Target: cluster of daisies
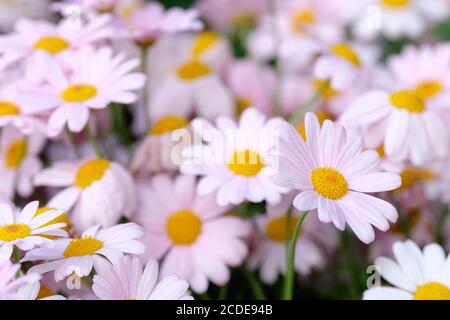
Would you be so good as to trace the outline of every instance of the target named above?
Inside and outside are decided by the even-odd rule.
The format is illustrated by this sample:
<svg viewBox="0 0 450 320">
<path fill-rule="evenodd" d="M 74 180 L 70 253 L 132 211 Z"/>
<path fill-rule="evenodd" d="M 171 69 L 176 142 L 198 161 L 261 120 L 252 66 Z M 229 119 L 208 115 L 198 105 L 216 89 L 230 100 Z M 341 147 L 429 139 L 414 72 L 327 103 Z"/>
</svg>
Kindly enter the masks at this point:
<svg viewBox="0 0 450 320">
<path fill-rule="evenodd" d="M 163 7 L 164 1 L 124 0 L 37 0 L 0 3 L 0 216 L 0 299 L 100 299 L 113 300 L 281 298 L 288 299 L 312 292 L 319 297 L 366 299 L 450 299 L 450 236 L 450 58 L 450 44 L 439 37 L 450 24 L 450 2 L 446 0 L 214 0 L 185 1 L 186 7 Z"/>
</svg>

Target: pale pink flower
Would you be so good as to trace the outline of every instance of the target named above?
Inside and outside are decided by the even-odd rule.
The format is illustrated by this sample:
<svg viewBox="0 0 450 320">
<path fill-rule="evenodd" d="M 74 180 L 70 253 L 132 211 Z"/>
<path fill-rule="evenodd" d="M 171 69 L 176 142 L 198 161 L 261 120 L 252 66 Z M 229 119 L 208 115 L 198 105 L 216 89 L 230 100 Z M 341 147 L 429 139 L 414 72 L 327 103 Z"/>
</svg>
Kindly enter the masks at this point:
<svg viewBox="0 0 450 320">
<path fill-rule="evenodd" d="M 134 182 L 128 171 L 120 164 L 103 159 L 86 159 L 76 162 L 57 162 L 51 167 L 43 170 L 35 176 L 34 183 L 37 186 L 67 187 L 59 192 L 49 201 L 48 206 L 58 208 L 67 212 L 73 209 L 71 219 L 77 230 L 83 230 L 97 224 L 107 227 L 114 225 L 123 216 L 129 217 L 134 211 L 136 207 L 136 199 Z"/>
<path fill-rule="evenodd" d="M 200 196 L 196 194 L 196 184 L 194 176 L 181 175 L 172 181 L 167 175 L 157 175 L 148 183 L 139 185 L 139 190 L 140 209 L 136 217 L 137 221 L 144 227 L 146 234 L 147 255 L 159 259 L 163 258 L 161 266 L 161 277 L 176 274 L 181 278 L 189 281 L 191 288 L 196 292 L 201 293 L 206 291 L 208 287 L 208 280 L 219 286 L 226 284 L 229 280 L 230 276 L 229 267 L 238 266 L 242 263 L 248 252 L 244 239 L 249 233 L 249 225 L 239 218 L 232 216 L 224 216 L 230 207 L 222 207 L 217 205 L 214 194 L 207 196 Z"/>
<path fill-rule="evenodd" d="M 17 300 L 17 291 L 24 286 L 34 283 L 40 279 L 39 275 L 31 273 L 27 275 L 21 276 L 18 278 L 16 278 L 16 274 L 20 269 L 20 264 L 13 264 L 8 260 L 4 261 L 0 261 L 0 300 Z"/>
<path fill-rule="evenodd" d="M 279 166 L 276 174 L 271 178 L 274 182 L 281 186 L 301 191 L 293 201 L 295 208 L 302 211 L 309 211 L 317 208 L 319 220 L 326 223 L 332 222 L 339 230 L 344 230 L 346 222 L 362 242 L 369 243 L 374 240 L 374 232 L 372 225 L 381 230 L 385 231 L 389 229 L 389 222 L 396 222 L 398 215 L 396 209 L 388 202 L 366 194 L 391 190 L 398 188 L 401 184 L 401 180 L 398 175 L 386 172 L 379 172 L 379 154 L 373 150 L 363 151 L 363 142 L 361 138 L 356 136 L 349 136 L 343 127 L 329 120 L 325 120 L 321 128 L 316 116 L 310 112 L 305 117 L 306 137 L 306 143 L 292 126 L 286 123 L 281 130 L 279 150 Z"/>
<path fill-rule="evenodd" d="M 181 279 L 176 275 L 167 276 L 158 281 L 158 264 L 156 260 L 150 259 L 145 266 L 144 270 L 139 257 L 125 256 L 113 264 L 99 270 L 93 279 L 92 289 L 96 296 L 102 300 L 193 300 L 188 291 L 189 285 L 187 281 Z"/>
</svg>

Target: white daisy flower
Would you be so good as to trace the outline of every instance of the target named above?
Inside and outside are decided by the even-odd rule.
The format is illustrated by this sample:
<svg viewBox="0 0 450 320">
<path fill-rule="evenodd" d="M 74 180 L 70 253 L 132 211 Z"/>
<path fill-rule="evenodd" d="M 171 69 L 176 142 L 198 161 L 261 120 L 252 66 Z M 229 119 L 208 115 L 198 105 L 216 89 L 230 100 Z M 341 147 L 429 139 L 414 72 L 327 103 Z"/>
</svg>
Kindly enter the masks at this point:
<svg viewBox="0 0 450 320">
<path fill-rule="evenodd" d="M 364 292 L 363 299 L 368 300 L 450 300 L 450 256 L 446 257 L 445 253 L 441 246 L 434 243 L 427 245 L 422 251 L 413 241 L 409 240 L 404 242 L 397 242 L 393 245 L 393 249 L 395 260 L 384 257 L 379 257 L 375 261 L 378 271 L 385 280 L 394 287 L 383 286 L 370 288 Z"/>
<path fill-rule="evenodd" d="M 187 281 L 180 279 L 177 275 L 167 276 L 158 281 L 158 264 L 156 260 L 150 259 L 145 266 L 144 271 L 139 257 L 125 256 L 114 264 L 101 269 L 97 273 L 93 279 L 92 290 L 97 297 L 102 300 L 191 300 L 194 298 L 188 294 L 189 285 Z"/>
<path fill-rule="evenodd" d="M 105 227 L 114 225 L 123 216 L 129 217 L 134 211 L 136 207 L 136 198 L 134 182 L 128 171 L 119 164 L 103 159 L 85 159 L 78 162 L 57 162 L 51 167 L 43 170 L 35 176 L 34 183 L 37 186 L 67 187 L 58 193 L 49 201 L 48 206 L 61 209 L 68 213 L 73 207 L 72 221 L 76 230 L 84 230 L 89 227 L 99 224 Z"/>
<path fill-rule="evenodd" d="M 276 186 L 268 177 L 274 173 L 274 169 L 269 165 L 273 158 L 270 150 L 275 147 L 275 141 L 276 131 L 282 120 L 278 118 L 273 118 L 267 121 L 265 116 L 253 108 L 248 108 L 242 115 L 238 124 L 230 118 L 220 117 L 216 120 L 217 127 L 202 119 L 197 119 L 192 122 L 193 129 L 207 144 L 190 146 L 183 150 L 184 161 L 180 168 L 183 173 L 194 174 L 202 176 L 198 188 L 198 193 L 203 196 L 217 191 L 217 201 L 218 205 L 237 204 L 247 201 L 258 203 L 265 200 L 272 204 L 277 203 L 281 200 L 281 193 L 287 193 L 287 189 Z"/>
<path fill-rule="evenodd" d="M 63 237 L 67 236 L 67 232 L 61 229 L 67 224 L 63 223 L 54 223 L 50 224 L 48 223 L 62 214 L 60 210 L 50 210 L 37 216 L 36 215 L 39 203 L 38 201 L 33 201 L 26 205 L 21 211 L 17 210 L 16 213 L 7 203 L 0 203 L 0 245 L 5 251 L 1 254 L 5 256 L 10 256 L 14 246 L 24 251 L 30 250 L 37 246 L 53 246 L 53 241 L 47 238 L 48 235 L 59 236 Z"/>
<path fill-rule="evenodd" d="M 109 228 L 100 228 L 100 226 L 95 226 L 83 232 L 80 238 L 68 239 L 60 239 L 54 240 L 54 248 L 38 248 L 28 252 L 21 261 L 33 261 L 46 260 L 48 261 L 34 266 L 28 271 L 40 274 L 55 271 L 54 277 L 55 281 L 59 281 L 74 273 L 81 278 L 89 275 L 94 267 L 97 270 L 101 270 L 105 263 L 105 259 L 114 262 L 121 258 L 124 253 L 135 254 L 142 254 L 145 250 L 145 246 L 138 239 L 144 235 L 142 228 L 134 223 L 127 223 L 113 226 Z"/>
<path fill-rule="evenodd" d="M 8 260 L 4 261 L 0 261 L 0 300 L 17 300 L 17 291 L 23 287 L 36 282 L 39 281 L 40 277 L 39 275 L 32 273 L 26 274 L 28 275 L 23 275 L 18 278 L 16 276 L 20 269 L 20 264 L 13 264 Z"/>
</svg>

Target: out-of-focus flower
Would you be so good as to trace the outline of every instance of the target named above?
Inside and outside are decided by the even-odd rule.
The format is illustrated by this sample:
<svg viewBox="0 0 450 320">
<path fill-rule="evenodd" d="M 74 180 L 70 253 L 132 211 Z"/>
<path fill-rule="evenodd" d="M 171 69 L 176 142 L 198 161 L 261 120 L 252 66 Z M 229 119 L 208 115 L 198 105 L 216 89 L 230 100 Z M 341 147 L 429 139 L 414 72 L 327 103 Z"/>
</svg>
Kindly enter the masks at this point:
<svg viewBox="0 0 450 320">
<path fill-rule="evenodd" d="M 21 211 L 16 211 L 8 205 L 4 203 L 0 203 L 0 246 L 4 247 L 3 255 L 10 256 L 14 246 L 24 251 L 30 250 L 37 246 L 52 246 L 54 242 L 46 237 L 48 235 L 67 236 L 67 232 L 61 229 L 65 227 L 65 223 L 48 223 L 63 213 L 58 210 L 50 210 L 38 216 L 35 216 L 38 206 L 38 202 L 34 201 L 25 206 Z"/>
<path fill-rule="evenodd" d="M 213 193 L 217 191 L 217 201 L 218 205 L 237 204 L 247 201 L 258 203 L 265 200 L 273 205 L 281 200 L 281 193 L 287 193 L 287 189 L 275 185 L 268 177 L 275 172 L 270 164 L 274 159 L 271 149 L 275 147 L 276 129 L 283 121 L 279 118 L 273 118 L 267 121 L 265 116 L 253 108 L 249 108 L 242 115 L 238 124 L 230 118 L 220 117 L 216 120 L 216 127 L 202 119 L 197 119 L 192 122 L 193 129 L 207 144 L 194 145 L 183 150 L 184 161 L 180 168 L 183 173 L 194 174 L 202 176 L 198 188 L 199 194 L 204 195 Z"/>
<path fill-rule="evenodd" d="M 207 290 L 209 280 L 218 285 L 224 285 L 229 281 L 230 275 L 229 266 L 239 266 L 247 254 L 247 248 L 243 238 L 249 234 L 249 225 L 239 218 L 231 216 L 223 216 L 229 207 L 218 206 L 214 194 L 206 196 L 200 196 L 196 194 L 195 176 L 181 175 L 172 181 L 167 175 L 157 175 L 147 184 L 140 184 L 139 191 L 140 209 L 136 219 L 144 227 L 146 234 L 147 254 L 158 259 L 164 257 L 161 267 L 162 276 L 176 274 L 189 282 L 192 289 L 196 292 L 201 293 Z M 170 200 L 166 195 L 171 194 Z"/>
<path fill-rule="evenodd" d="M 140 63 L 137 59 L 127 60 L 123 54 L 113 56 L 112 48 L 104 47 L 96 51 L 91 47 L 83 47 L 78 51 L 70 54 L 70 72 L 65 72 L 64 68 L 51 59 L 46 59 L 46 72 L 43 76 L 47 83 L 38 85 L 30 85 L 25 88 L 21 102 L 28 112 L 41 113 L 47 110 L 53 110 L 48 120 L 47 131 L 50 136 L 55 136 L 61 133 L 67 123 L 68 129 L 73 132 L 80 132 L 88 123 L 90 109 L 102 109 L 107 107 L 110 102 L 129 104 L 137 101 L 137 95 L 134 91 L 143 87 L 145 79 L 143 74 L 131 71 Z"/>
<path fill-rule="evenodd" d="M 68 213 L 73 207 L 72 221 L 76 230 L 83 230 L 97 224 L 107 227 L 114 225 L 123 216 L 129 217 L 134 211 L 136 207 L 136 199 L 134 182 L 127 170 L 117 163 L 102 159 L 87 159 L 77 162 L 57 162 L 51 167 L 43 170 L 35 176 L 34 183 L 37 186 L 67 187 L 58 193 L 49 201 L 48 206 L 61 209 Z"/>
<path fill-rule="evenodd" d="M 16 274 L 20 269 L 20 264 L 13 264 L 8 260 L 4 261 L 0 261 L 0 300 L 13 300 L 17 299 L 17 291 L 21 289 L 24 286 L 35 283 L 37 281 L 39 281 L 40 277 L 39 275 L 32 273 L 16 278 Z"/>
<path fill-rule="evenodd" d="M 369 243 L 374 240 L 374 232 L 372 225 L 381 230 L 385 231 L 389 229 L 389 222 L 396 222 L 398 215 L 397 210 L 388 202 L 366 194 L 391 190 L 398 188 L 401 184 L 401 179 L 397 174 L 378 171 L 379 159 L 378 152 L 371 150 L 363 151 L 363 142 L 361 138 L 356 136 L 349 136 L 343 127 L 326 119 L 321 128 L 317 118 L 314 114 L 308 113 L 305 118 L 306 136 L 306 143 L 299 135 L 295 128 L 288 124 L 282 125 L 279 151 L 280 155 L 278 172 L 270 179 L 280 186 L 302 191 L 293 201 L 294 206 L 300 211 L 309 211 L 317 208 L 319 220 L 326 223 L 332 222 L 338 229 L 344 230 L 346 222 L 362 242 Z"/>
<path fill-rule="evenodd" d="M 43 19 L 49 16 L 48 8 L 49 0 L 8 0 L 4 1 L 0 1 L 0 30 L 4 32 L 10 32 L 13 27 L 15 23 L 18 19 L 28 17 L 28 18 Z"/>
<path fill-rule="evenodd" d="M 112 12 L 117 5 L 124 1 L 120 0 L 62 0 L 52 4 L 52 8 L 57 11 L 65 12 L 65 9 L 74 8 L 75 6 L 85 11 L 91 11 L 101 13 Z"/>
<path fill-rule="evenodd" d="M 256 223 L 260 237 L 254 253 L 249 259 L 249 263 L 252 268 L 260 268 L 259 272 L 260 276 L 264 283 L 268 284 L 272 284 L 276 281 L 278 276 L 286 273 L 287 250 L 286 250 L 288 214 L 295 193 L 291 193 L 283 197 L 282 202 L 277 205 L 268 205 L 266 216 L 256 216 Z M 321 247 L 320 236 L 325 234 L 332 237 L 332 235 L 324 224 L 320 223 L 316 218 L 307 218 L 302 225 L 302 230 L 297 242 L 294 267 L 296 271 L 303 275 L 307 275 L 314 269 L 318 269 L 324 266 L 326 260 L 325 253 Z M 299 211 L 295 211 L 291 214 L 289 237 L 291 238 L 299 215 Z"/>
<path fill-rule="evenodd" d="M 63 300 L 67 299 L 63 296 L 59 295 L 52 295 L 54 294 L 42 296 L 44 293 L 45 288 L 42 288 L 40 283 L 41 282 L 37 281 L 36 282 L 28 284 L 25 285 L 19 288 L 16 293 L 15 300 Z"/>
<path fill-rule="evenodd" d="M 28 271 L 40 274 L 55 271 L 54 277 L 56 282 L 62 280 L 73 273 L 80 277 L 84 277 L 89 275 L 93 268 L 100 270 L 105 266 L 105 258 L 111 262 L 116 262 L 125 254 L 142 254 L 145 250 L 145 246 L 138 239 L 143 236 L 143 232 L 142 228 L 134 223 L 127 223 L 125 224 L 120 224 L 107 228 L 100 228 L 100 226 L 94 226 L 83 232 L 80 238 L 70 239 L 60 239 L 54 240 L 54 246 L 50 248 L 38 248 L 27 252 L 22 261 L 35 261 L 46 260 L 48 261 L 34 266 Z"/>
<path fill-rule="evenodd" d="M 363 299 L 368 300 L 450 300 L 450 258 L 446 258 L 444 250 L 438 245 L 433 243 L 426 246 L 422 250 L 412 241 L 409 240 L 404 242 L 398 242 L 393 245 L 393 250 L 396 261 L 385 257 L 380 257 L 375 260 L 375 264 L 378 268 L 378 271 L 384 279 L 395 287 L 372 287 L 364 292 Z"/>
<path fill-rule="evenodd" d="M 156 260 L 150 259 L 145 266 L 144 271 L 139 257 L 125 256 L 113 264 L 99 270 L 93 279 L 92 289 L 97 297 L 102 300 L 191 300 L 194 298 L 188 294 L 189 285 L 187 281 L 181 279 L 176 275 L 168 276 L 158 281 L 158 264 Z"/>
<path fill-rule="evenodd" d="M 21 197 L 27 197 L 31 195 L 34 189 L 32 181 L 34 175 L 42 169 L 42 163 L 38 155 L 42 150 L 46 141 L 45 137 L 41 134 L 37 132 L 28 136 L 23 135 L 15 127 L 4 127 L 0 140 L 0 176 L 2 181 L 0 185 L 0 193 L 3 193 L 7 198 L 12 199 L 16 191 Z"/>
</svg>

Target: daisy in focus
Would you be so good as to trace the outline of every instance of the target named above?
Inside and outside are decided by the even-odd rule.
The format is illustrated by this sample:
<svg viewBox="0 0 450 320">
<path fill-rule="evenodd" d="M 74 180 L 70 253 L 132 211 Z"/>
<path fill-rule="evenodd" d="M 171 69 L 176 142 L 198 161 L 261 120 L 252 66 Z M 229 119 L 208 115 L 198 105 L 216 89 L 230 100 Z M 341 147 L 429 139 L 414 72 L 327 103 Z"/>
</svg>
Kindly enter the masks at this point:
<svg viewBox="0 0 450 320">
<path fill-rule="evenodd" d="M 102 269 L 94 276 L 93 281 L 92 289 L 95 295 L 101 300 L 191 300 L 194 298 L 188 294 L 188 290 L 189 286 L 187 281 L 181 279 L 175 275 L 165 277 L 158 282 L 158 264 L 156 260 L 150 259 L 145 266 L 144 270 L 139 257 L 134 257 L 126 255 L 122 258 L 113 264 Z"/>
<path fill-rule="evenodd" d="M 313 113 L 307 113 L 305 118 L 306 136 L 306 143 L 299 135 L 296 129 L 290 125 L 286 124 L 282 127 L 279 145 L 279 166 L 276 173 L 270 179 L 280 186 L 302 191 L 295 197 L 293 203 L 295 208 L 301 211 L 308 211 L 317 209 L 319 220 L 326 223 L 332 222 L 339 230 L 344 230 L 347 223 L 359 239 L 365 243 L 373 242 L 375 234 L 372 226 L 384 231 L 389 230 L 389 222 L 395 223 L 398 216 L 397 211 L 390 203 L 365 193 L 381 192 L 397 189 L 401 184 L 401 179 L 397 174 L 379 171 L 378 166 L 380 161 L 378 153 L 373 150 L 363 151 L 363 143 L 360 137 L 348 135 L 345 128 L 326 119 L 321 128 L 317 118 Z"/>
<path fill-rule="evenodd" d="M 100 271 L 108 260 L 113 263 L 117 261 L 125 254 L 141 254 L 145 252 L 145 247 L 141 241 L 137 240 L 144 235 L 142 228 L 134 223 L 127 223 L 113 226 L 109 228 L 102 228 L 98 226 L 91 227 L 82 233 L 80 238 L 68 239 L 60 239 L 54 240 L 54 246 L 50 248 L 39 248 L 29 251 L 21 261 L 38 261 L 45 260 L 48 261 L 34 266 L 27 272 L 43 274 L 54 270 L 54 281 L 61 281 L 73 273 L 80 277 L 84 277 L 89 275 L 93 268 Z"/>
<path fill-rule="evenodd" d="M 139 65 L 139 61 L 135 59 L 126 60 L 125 54 L 113 55 L 112 48 L 106 47 L 96 50 L 91 47 L 84 47 L 78 51 L 69 53 L 70 71 L 65 70 L 63 66 L 51 59 L 46 59 L 47 70 L 43 76 L 46 84 L 34 85 L 27 85 L 24 89 L 24 95 L 22 102 L 27 111 L 36 114 L 42 113 L 48 110 L 52 111 L 47 124 L 47 131 L 50 136 L 58 136 L 66 125 L 71 132 L 80 132 L 89 122 L 90 109 L 104 109 L 112 102 L 128 104 L 137 101 L 137 95 L 134 91 L 143 87 L 145 79 L 145 75 L 132 71 Z"/>
<path fill-rule="evenodd" d="M 394 287 L 374 287 L 370 288 L 364 292 L 363 299 L 368 300 L 450 300 L 450 258 L 446 256 L 442 247 L 434 243 L 427 245 L 422 250 L 412 241 L 409 240 L 404 242 L 397 242 L 393 245 L 393 249 L 395 260 L 384 257 L 379 257 L 375 261 L 378 271 L 385 280 Z"/>
<path fill-rule="evenodd" d="M 192 289 L 199 294 L 207 290 L 209 280 L 217 285 L 224 285 L 230 280 L 230 267 L 240 265 L 248 252 L 244 239 L 249 233 L 249 225 L 238 217 L 224 215 L 230 207 L 217 205 L 214 193 L 206 196 L 201 196 L 196 194 L 197 185 L 194 176 L 182 175 L 173 180 L 165 175 L 156 175 L 149 183 L 138 186 L 139 193 L 140 209 L 135 218 L 138 223 L 142 225 L 146 233 L 145 242 L 147 246 L 147 256 L 162 260 L 161 267 L 161 277 L 175 274 L 189 282 Z M 172 195 L 169 200 L 168 194 Z"/>
<path fill-rule="evenodd" d="M 63 213 L 58 210 L 50 210 L 40 215 L 36 216 L 39 204 L 37 200 L 28 204 L 21 210 L 16 210 L 6 203 L 0 203 L 0 247 L 2 247 L 2 256 L 11 256 L 14 246 L 23 251 L 27 251 L 32 249 L 37 246 L 42 246 L 51 247 L 53 243 L 47 236 L 52 235 L 54 236 L 67 237 L 67 232 L 61 229 L 67 225 L 64 223 L 49 223 Z"/>
<path fill-rule="evenodd" d="M 136 207 L 136 199 L 134 182 L 129 172 L 120 164 L 103 159 L 86 159 L 76 162 L 57 162 L 52 167 L 44 169 L 34 177 L 34 186 L 67 187 L 52 197 L 48 204 L 49 207 L 58 208 L 66 212 L 72 211 L 71 220 L 76 230 L 84 230 L 98 224 L 108 227 L 117 223 L 122 216 L 129 217 L 134 211 Z"/>
<path fill-rule="evenodd" d="M 275 172 L 269 163 L 274 160 L 270 150 L 275 146 L 274 137 L 276 136 L 278 127 L 283 121 L 279 118 L 273 118 L 267 121 L 265 116 L 253 108 L 249 108 L 242 115 L 238 123 L 229 118 L 219 117 L 216 121 L 216 127 L 204 119 L 197 119 L 192 122 L 193 129 L 207 144 L 189 146 L 183 152 L 184 160 L 180 168 L 183 173 L 202 176 L 198 186 L 198 193 L 203 196 L 216 192 L 218 205 L 237 204 L 247 201 L 258 203 L 265 200 L 269 203 L 274 204 L 280 202 L 282 193 L 286 193 L 288 189 L 277 186 L 268 178 Z"/>
</svg>

